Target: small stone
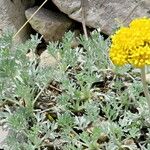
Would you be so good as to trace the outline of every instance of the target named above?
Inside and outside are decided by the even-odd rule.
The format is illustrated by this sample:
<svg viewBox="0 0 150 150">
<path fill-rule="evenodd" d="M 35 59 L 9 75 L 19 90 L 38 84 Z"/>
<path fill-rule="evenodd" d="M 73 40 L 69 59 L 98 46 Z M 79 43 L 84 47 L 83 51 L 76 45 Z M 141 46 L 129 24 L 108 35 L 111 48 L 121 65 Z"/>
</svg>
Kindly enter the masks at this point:
<svg viewBox="0 0 150 150">
<path fill-rule="evenodd" d="M 35 61 L 38 57 L 34 52 L 30 51 L 30 52 L 26 54 L 26 56 L 30 62 L 31 62 Z"/>
<path fill-rule="evenodd" d="M 74 37 L 71 43 L 71 48 L 77 48 L 79 46 L 79 42 L 77 38 L 79 37 L 80 33 L 80 31 L 79 30 L 75 30 L 74 33 Z"/>
<path fill-rule="evenodd" d="M 43 68 L 52 67 L 57 65 L 60 58 L 59 57 L 58 55 L 57 60 L 55 60 L 57 59 L 53 57 L 48 51 L 49 50 L 45 50 L 40 56 L 40 58 L 39 67 Z"/>
<path fill-rule="evenodd" d="M 123 145 L 122 146 L 123 150 L 129 149 L 126 147 L 129 147 L 133 150 L 139 150 L 137 147 L 137 146 L 133 139 L 124 139 L 123 141 Z"/>
<path fill-rule="evenodd" d="M 0 149 L 2 149 L 4 145 L 4 141 L 6 138 L 8 134 L 8 131 L 3 129 L 1 125 L 0 127 Z"/>
</svg>

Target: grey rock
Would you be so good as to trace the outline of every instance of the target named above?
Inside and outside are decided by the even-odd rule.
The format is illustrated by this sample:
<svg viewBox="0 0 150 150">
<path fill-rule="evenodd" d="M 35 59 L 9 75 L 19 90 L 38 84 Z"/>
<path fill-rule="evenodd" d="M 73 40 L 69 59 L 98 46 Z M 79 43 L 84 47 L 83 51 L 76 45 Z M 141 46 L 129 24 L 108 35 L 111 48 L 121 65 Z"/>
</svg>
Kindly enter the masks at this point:
<svg viewBox="0 0 150 150">
<path fill-rule="evenodd" d="M 2 149 L 3 148 L 5 143 L 4 142 L 4 141 L 6 138 L 8 134 L 8 131 L 3 129 L 1 125 L 0 127 L 0 149 Z"/>
<path fill-rule="evenodd" d="M 36 31 L 42 35 L 46 42 L 52 41 L 56 41 L 61 39 L 65 32 L 67 32 L 70 28 L 72 24 L 72 20 L 68 18 L 64 15 L 60 13 L 56 13 L 51 11 L 44 8 L 41 8 L 34 16 L 29 22 L 31 24 L 32 28 L 36 30 Z M 34 7 L 34 8 L 27 9 L 25 13 L 28 20 L 30 18 L 32 14 L 36 11 L 38 7 Z"/>
<path fill-rule="evenodd" d="M 24 24 L 26 20 L 25 13 L 25 9 L 29 8 L 30 7 L 34 4 L 34 0 L 12 0 L 14 1 L 8 0 L 0 0 L 0 36 L 1 34 L 3 29 L 8 28 L 13 28 L 14 32 L 15 32 Z M 23 41 L 27 39 L 25 38 L 28 38 L 30 33 L 29 32 L 29 26 L 26 26 L 18 35 L 16 39 L 18 40 L 16 41 Z"/>
<path fill-rule="evenodd" d="M 57 59 L 52 56 L 48 51 L 49 50 L 45 50 L 40 56 L 40 60 L 39 65 L 40 68 L 55 67 L 57 64 L 58 66 L 59 59 L 60 59 L 58 54 Z"/>
<path fill-rule="evenodd" d="M 87 26 L 94 28 L 101 28 L 101 31 L 109 35 L 110 34 L 111 34 L 114 29 L 115 27 L 116 29 L 117 21 L 114 19 L 118 19 L 121 23 L 123 20 L 123 22 L 126 26 L 133 18 L 146 16 L 150 16 L 149 12 L 148 12 L 150 9 L 150 4 L 149 0 L 145 0 L 137 7 L 136 8 L 138 0 L 84 0 L 85 5 L 84 10 L 85 8 L 85 17 L 86 15 L 85 21 Z M 77 21 L 81 22 L 81 1 L 79 0 L 52 0 L 53 2 L 61 11 L 65 13 L 71 18 Z M 135 10 L 133 11 L 135 12 L 131 13 L 133 9 Z M 131 15 L 128 14 L 132 13 L 131 14 Z"/>
</svg>

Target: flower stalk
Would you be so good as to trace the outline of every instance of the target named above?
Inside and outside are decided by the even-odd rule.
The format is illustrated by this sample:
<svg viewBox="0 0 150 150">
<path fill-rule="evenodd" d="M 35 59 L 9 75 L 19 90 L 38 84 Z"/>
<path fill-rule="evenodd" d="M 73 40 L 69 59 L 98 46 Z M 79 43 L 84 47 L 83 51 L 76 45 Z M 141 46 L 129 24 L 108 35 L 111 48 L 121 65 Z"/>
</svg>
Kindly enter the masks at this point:
<svg viewBox="0 0 150 150">
<path fill-rule="evenodd" d="M 146 80 L 146 76 L 145 67 L 141 68 L 141 79 L 143 86 L 144 93 L 148 104 L 149 110 L 149 114 L 150 112 L 150 96 L 147 83 Z"/>
</svg>

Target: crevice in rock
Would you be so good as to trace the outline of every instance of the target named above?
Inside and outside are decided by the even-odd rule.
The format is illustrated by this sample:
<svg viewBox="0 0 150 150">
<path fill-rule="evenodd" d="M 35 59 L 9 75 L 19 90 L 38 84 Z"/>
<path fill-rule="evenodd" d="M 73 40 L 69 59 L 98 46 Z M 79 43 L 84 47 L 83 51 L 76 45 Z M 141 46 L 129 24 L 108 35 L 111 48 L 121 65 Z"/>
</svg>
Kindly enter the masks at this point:
<svg viewBox="0 0 150 150">
<path fill-rule="evenodd" d="M 48 0 L 43 7 L 49 10 L 56 12 L 61 12 L 62 13 L 58 8 L 52 1 L 53 0 Z M 39 6 L 45 1 L 43 0 L 38 0 L 35 2 L 35 6 Z"/>
</svg>

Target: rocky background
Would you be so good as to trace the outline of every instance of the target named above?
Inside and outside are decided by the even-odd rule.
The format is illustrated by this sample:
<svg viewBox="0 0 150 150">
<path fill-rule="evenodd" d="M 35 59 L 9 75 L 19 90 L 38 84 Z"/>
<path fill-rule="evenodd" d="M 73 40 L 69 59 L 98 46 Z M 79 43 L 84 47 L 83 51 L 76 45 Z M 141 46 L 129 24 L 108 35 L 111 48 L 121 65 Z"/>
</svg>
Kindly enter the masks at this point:
<svg viewBox="0 0 150 150">
<path fill-rule="evenodd" d="M 83 0 L 84 5 L 82 6 L 80 0 L 47 0 L 46 4 L 36 13 L 30 21 L 29 20 L 30 26 L 29 24 L 19 33 L 18 40 L 24 41 L 28 38 L 30 34 L 37 32 L 41 34 L 46 42 L 60 40 L 64 33 L 70 30 L 74 31 L 79 30 L 82 34 L 82 28 L 81 24 L 82 20 L 82 16 L 81 14 L 83 8 L 85 15 L 85 22 L 86 26 L 90 29 L 100 28 L 102 32 L 106 34 L 106 35 L 110 35 L 117 26 L 118 22 L 120 22 L 126 25 L 130 22 L 133 18 L 146 16 L 150 16 L 150 0 L 145 0 L 139 3 L 139 0 Z M 4 29 L 4 28 L 13 27 L 16 31 L 24 24 L 26 20 L 30 18 L 31 16 L 44 1 L 45 0 L 0 0 L 0 31 Z"/>
<path fill-rule="evenodd" d="M 26 40 L 30 37 L 30 34 L 40 33 L 43 37 L 44 44 L 53 41 L 61 40 L 64 33 L 70 30 L 75 32 L 76 36 L 83 33 L 82 22 L 85 21 L 85 23 L 89 32 L 95 29 L 100 28 L 102 33 L 107 36 L 113 33 L 117 27 L 118 23 L 123 23 L 121 24 L 127 25 L 133 18 L 146 16 L 150 16 L 150 0 L 145 0 L 142 2 L 138 2 L 141 0 L 83 0 L 82 6 L 80 0 L 47 0 L 46 4 L 37 12 L 29 22 L 21 31 L 17 36 L 16 40 L 22 42 Z M 32 15 L 45 0 L 0 0 L 0 34 L 3 29 L 8 28 L 13 28 L 17 32 L 20 28 Z M 45 60 L 51 64 L 53 64 L 52 61 L 55 62 L 49 55 L 45 50 L 41 56 L 41 63 L 45 64 Z M 0 128 L 0 144 L 4 137 L 8 134 Z M 85 17 L 83 21 L 82 13 L 83 11 Z"/>
</svg>

